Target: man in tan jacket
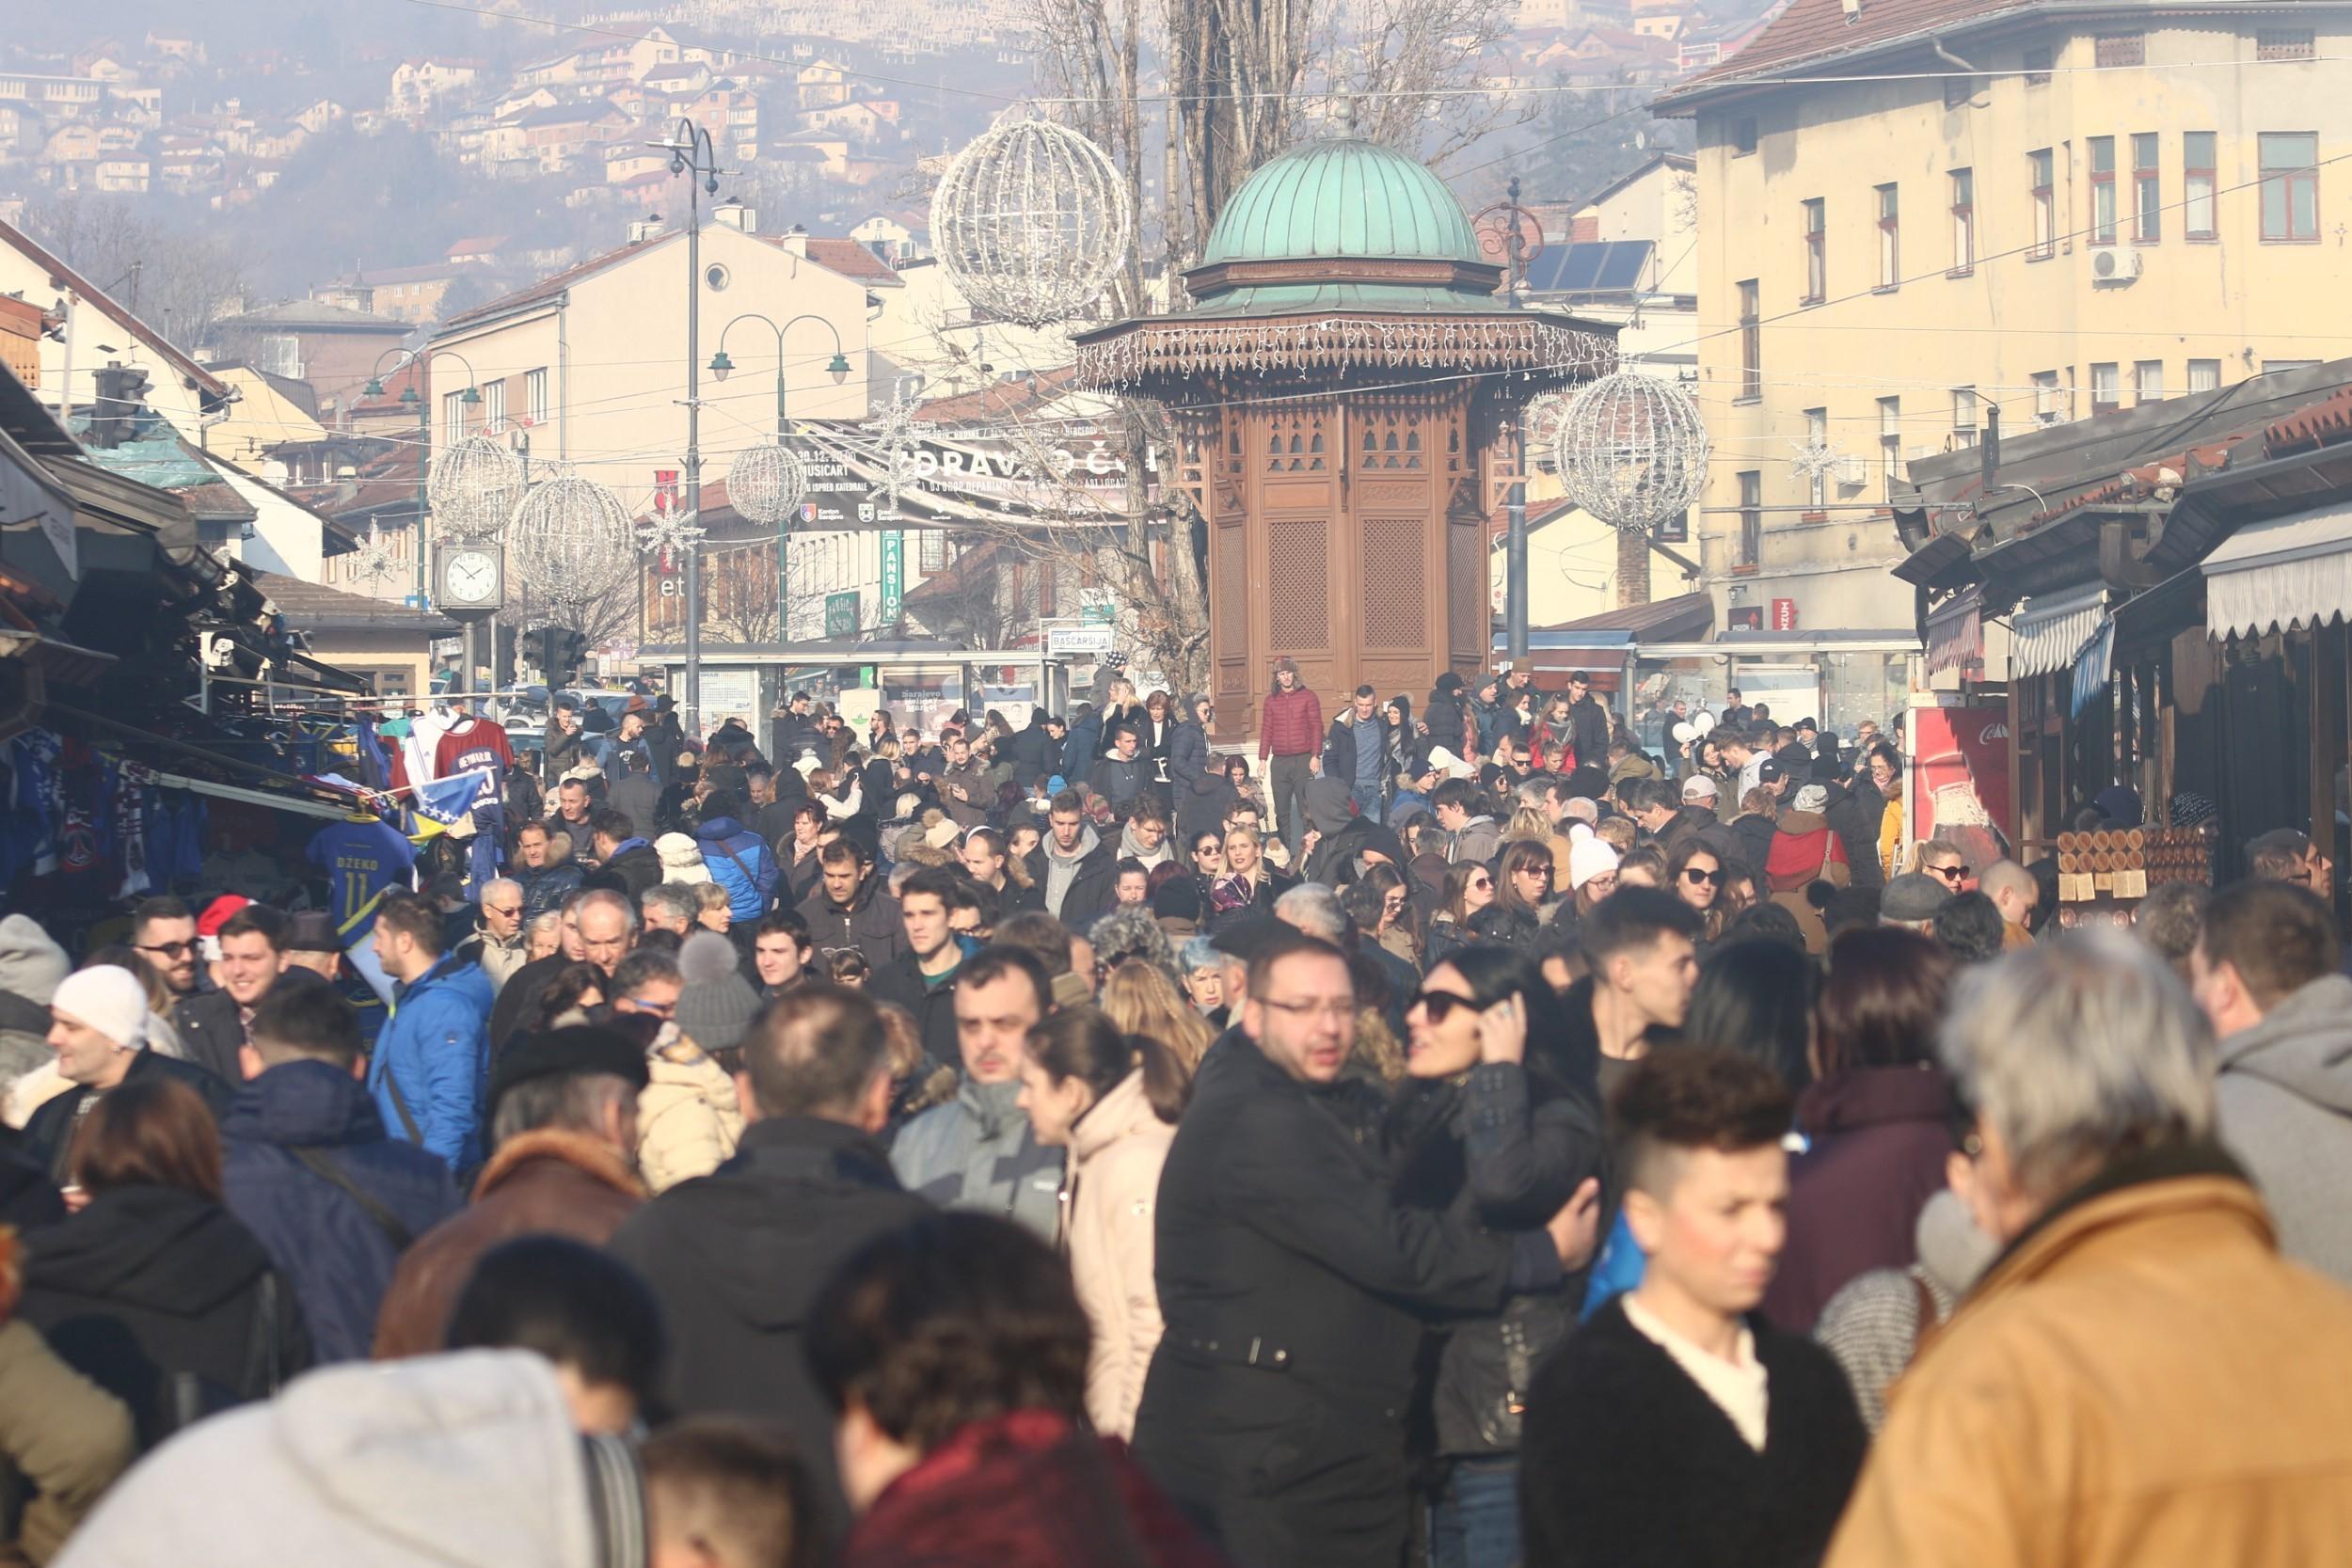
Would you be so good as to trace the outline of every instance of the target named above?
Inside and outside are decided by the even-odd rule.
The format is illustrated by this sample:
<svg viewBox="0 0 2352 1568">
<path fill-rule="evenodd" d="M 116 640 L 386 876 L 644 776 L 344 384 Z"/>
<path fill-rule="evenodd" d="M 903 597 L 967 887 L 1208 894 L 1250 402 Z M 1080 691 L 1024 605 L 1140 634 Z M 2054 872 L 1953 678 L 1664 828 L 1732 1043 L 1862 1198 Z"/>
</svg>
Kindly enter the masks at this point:
<svg viewBox="0 0 2352 1568">
<path fill-rule="evenodd" d="M 1890 1395 L 1889 1417 L 1829 1554 L 1828 1568 L 1998 1568 L 2047 1561 L 2086 1568 L 2208 1563 L 2296 1565 L 2352 1561 L 2352 1294 L 2280 1257 L 2270 1219 L 2251 1184 L 2215 1140 L 2214 1044 L 2180 983 L 2153 952 L 2115 933 L 2023 949 L 1963 977 L 1944 1042 L 1946 1063 L 1978 1120 L 1955 1172 L 1980 1227 L 2006 1246 Z"/>
</svg>

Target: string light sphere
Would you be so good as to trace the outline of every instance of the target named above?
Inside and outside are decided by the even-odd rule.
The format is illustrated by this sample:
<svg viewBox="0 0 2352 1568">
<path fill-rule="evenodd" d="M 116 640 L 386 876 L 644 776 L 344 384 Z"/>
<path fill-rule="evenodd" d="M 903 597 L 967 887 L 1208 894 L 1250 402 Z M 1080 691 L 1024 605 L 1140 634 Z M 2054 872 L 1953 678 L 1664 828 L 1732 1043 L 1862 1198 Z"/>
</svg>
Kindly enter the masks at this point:
<svg viewBox="0 0 2352 1568">
<path fill-rule="evenodd" d="M 516 510 L 507 535 L 508 559 L 514 575 L 534 594 L 563 604 L 584 604 L 619 586 L 638 569 L 632 521 L 624 503 L 610 488 L 596 482 L 567 473 L 532 488 Z"/>
<path fill-rule="evenodd" d="M 1644 531 L 1685 511 L 1698 498 L 1705 479 L 1710 443 L 1694 400 L 1679 383 L 1632 370 L 1621 370 L 1594 381 L 1577 394 L 1560 418 L 1553 456 L 1568 494 L 1585 513 L 1621 531 Z"/>
<path fill-rule="evenodd" d="M 1133 234 L 1133 208 L 1125 182 L 1106 153 L 1077 131 L 1031 118 L 1001 124 L 978 137 L 955 158 L 933 196 L 930 228 L 940 262 L 969 303 L 1000 319 L 1033 327 L 1082 317 L 1100 300 L 1106 285 L 1125 261 Z"/>
<path fill-rule="evenodd" d="M 742 516 L 766 525 L 784 525 L 795 518 L 807 491 L 806 468 L 798 453 L 779 439 L 749 447 L 738 455 L 728 471 L 725 485 L 730 505 Z"/>
<path fill-rule="evenodd" d="M 444 537 L 475 538 L 495 534 L 506 526 L 524 489 L 524 474 L 519 458 L 507 446 L 486 436 L 475 435 L 455 443 L 434 457 L 427 477 L 427 495 Z"/>
</svg>

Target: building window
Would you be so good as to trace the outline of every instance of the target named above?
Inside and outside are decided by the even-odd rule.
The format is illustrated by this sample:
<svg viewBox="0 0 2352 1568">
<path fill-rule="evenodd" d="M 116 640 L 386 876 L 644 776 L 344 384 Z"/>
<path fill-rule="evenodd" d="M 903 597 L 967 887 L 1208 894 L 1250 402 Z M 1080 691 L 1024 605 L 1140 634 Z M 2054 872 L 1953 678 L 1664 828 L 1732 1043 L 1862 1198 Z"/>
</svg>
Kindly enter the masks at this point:
<svg viewBox="0 0 2352 1568">
<path fill-rule="evenodd" d="M 2255 58 L 2259 61 L 2282 60 L 2309 60 L 2315 57 L 2315 30 L 2311 28 L 2262 28 L 2255 32 Z"/>
<path fill-rule="evenodd" d="M 2217 358 L 2191 359 L 2186 362 L 2185 392 L 2190 395 L 2217 390 L 2220 384 L 2219 375 L 2220 360 Z"/>
<path fill-rule="evenodd" d="M 526 418 L 533 427 L 546 423 L 548 418 L 548 372 L 544 368 L 528 372 L 525 378 Z"/>
<path fill-rule="evenodd" d="M 2161 212 L 2159 135 L 2154 133 L 2134 134 L 2131 139 L 2133 193 L 2134 241 L 2140 244 L 2157 244 L 2161 235 Z"/>
<path fill-rule="evenodd" d="M 1952 171 L 1950 179 L 1952 230 L 1952 254 L 1951 270 L 1955 275 L 1972 272 L 1975 256 L 1975 243 L 1972 170 L 1964 168 Z"/>
<path fill-rule="evenodd" d="M 1899 189 L 1896 184 L 1877 186 L 1879 243 L 1879 286 L 1883 289 L 1895 288 L 1901 280 L 1899 268 Z"/>
<path fill-rule="evenodd" d="M 2045 260 L 2056 254 L 2056 224 L 2053 150 L 2044 149 L 2028 153 L 2032 214 L 2032 239 L 2027 254 L 2028 260 Z"/>
<path fill-rule="evenodd" d="M 2026 86 L 2031 87 L 2048 86 L 2051 81 L 2054 63 L 2054 52 L 2050 47 L 2025 50 L 2023 60 Z"/>
<path fill-rule="evenodd" d="M 453 445 L 463 439 L 467 434 L 465 406 L 462 401 L 464 392 L 446 392 L 443 397 L 443 437 L 445 445 Z"/>
<path fill-rule="evenodd" d="M 2058 372 L 2054 370 L 2033 372 L 2031 379 L 2034 389 L 2036 421 L 2044 426 L 2061 422 L 2061 409 Z"/>
<path fill-rule="evenodd" d="M 2164 362 L 2159 359 L 2134 362 L 2134 388 L 2136 404 L 2162 402 L 2165 398 L 2164 378 Z"/>
<path fill-rule="evenodd" d="M 2316 205 L 2316 135 L 2310 133 L 2264 133 L 2258 138 L 2261 177 L 2262 239 L 2266 242 L 2305 242 L 2317 240 Z"/>
<path fill-rule="evenodd" d="M 2265 358 L 2262 374 L 2269 375 L 2315 369 L 2321 364 L 2320 360 L 2310 358 L 2285 359 L 2279 358 Z"/>
<path fill-rule="evenodd" d="M 293 379 L 301 379 L 303 374 L 300 340 L 297 336 L 289 334 L 269 334 L 260 340 L 256 368 L 264 373 Z"/>
<path fill-rule="evenodd" d="M 2113 412 L 2121 407 L 2121 388 L 2119 365 L 2114 362 L 2103 362 L 2090 365 L 2090 382 L 2092 411 L 2094 416 Z"/>
<path fill-rule="evenodd" d="M 1879 437 L 1883 474 L 1887 499 L 1892 500 L 1896 484 L 1901 476 L 1900 430 L 1900 402 L 1899 397 L 1878 398 Z"/>
<path fill-rule="evenodd" d="M 2139 31 L 2094 34 L 2094 65 L 2103 68 L 2137 67 L 2145 65 L 2144 34 Z"/>
<path fill-rule="evenodd" d="M 2217 166 L 2215 132 L 2189 132 L 2184 134 L 2185 190 L 2185 232 L 2186 239 L 2211 241 L 2217 237 L 2216 217 Z"/>
<path fill-rule="evenodd" d="M 497 433 L 504 428 L 506 419 L 507 383 L 503 378 L 491 382 L 482 388 L 484 399 L 484 427 L 486 432 Z"/>
<path fill-rule="evenodd" d="M 1973 448 L 1978 440 L 1979 403 L 1976 388 L 1972 386 L 1955 388 L 1952 393 L 1952 427 L 1950 446 Z"/>
<path fill-rule="evenodd" d="M 2099 245 L 2113 245 L 2117 235 L 2116 166 L 2115 139 L 2111 136 L 2089 137 L 2090 197 L 2090 242 Z"/>
<path fill-rule="evenodd" d="M 1826 298 L 1825 252 L 1825 198 L 1815 198 L 1803 203 L 1806 278 L 1806 291 L 1802 302 L 1808 305 L 1820 303 Z"/>
<path fill-rule="evenodd" d="M 1760 295 L 1758 280 L 1750 279 L 1738 283 L 1739 317 L 1741 379 L 1740 396 L 1743 400 L 1757 400 L 1761 395 L 1760 336 Z"/>
<path fill-rule="evenodd" d="M 946 531 L 931 529 L 918 531 L 918 570 L 927 575 L 940 573 L 946 569 Z"/>
<path fill-rule="evenodd" d="M 1758 141 L 1757 119 L 1752 116 L 1736 119 L 1733 128 L 1733 151 L 1736 156 L 1752 155 L 1757 150 Z"/>
<path fill-rule="evenodd" d="M 1739 534 L 1735 568 L 1754 569 L 1759 564 L 1762 524 L 1762 474 L 1760 470 L 1743 470 L 1737 474 L 1740 505 Z"/>
<path fill-rule="evenodd" d="M 1827 408 L 1812 408 L 1804 411 L 1806 449 L 1809 453 L 1820 454 L 1827 451 L 1829 440 Z M 1827 505 L 1828 474 L 1817 467 L 1807 475 L 1809 506 L 1817 512 Z"/>
</svg>

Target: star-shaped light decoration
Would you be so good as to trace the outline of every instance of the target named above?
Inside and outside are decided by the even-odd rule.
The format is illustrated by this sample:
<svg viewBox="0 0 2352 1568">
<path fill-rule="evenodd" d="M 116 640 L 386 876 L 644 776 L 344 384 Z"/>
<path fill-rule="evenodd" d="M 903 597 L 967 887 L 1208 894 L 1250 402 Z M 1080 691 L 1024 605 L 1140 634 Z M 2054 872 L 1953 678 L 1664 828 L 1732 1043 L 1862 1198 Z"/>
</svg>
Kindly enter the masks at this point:
<svg viewBox="0 0 2352 1568">
<path fill-rule="evenodd" d="M 402 570 L 392 552 L 391 543 L 383 533 L 379 525 L 372 522 L 366 535 L 353 551 L 350 567 L 353 579 L 364 583 L 373 583 L 396 577 Z"/>
<path fill-rule="evenodd" d="M 878 520 L 890 523 L 900 520 L 899 503 L 902 489 L 913 484 L 913 459 L 922 438 L 935 433 L 935 426 L 914 417 L 915 405 L 908 396 L 903 380 L 894 390 L 893 399 L 861 428 L 879 447 L 887 470 L 884 481 L 868 492 L 869 497 L 886 497 L 886 503 Z"/>
<path fill-rule="evenodd" d="M 1809 482 L 1835 480 L 1844 461 L 1845 453 L 1823 441 L 1809 441 L 1803 443 L 1791 443 L 1796 455 L 1791 460 L 1791 466 L 1797 476 Z"/>
</svg>

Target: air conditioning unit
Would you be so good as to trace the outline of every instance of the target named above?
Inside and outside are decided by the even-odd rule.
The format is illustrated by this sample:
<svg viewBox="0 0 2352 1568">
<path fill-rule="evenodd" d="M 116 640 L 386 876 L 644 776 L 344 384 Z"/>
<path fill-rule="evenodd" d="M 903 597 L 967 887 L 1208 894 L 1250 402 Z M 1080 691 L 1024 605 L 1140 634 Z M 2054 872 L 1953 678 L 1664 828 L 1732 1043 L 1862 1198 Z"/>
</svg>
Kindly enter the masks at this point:
<svg viewBox="0 0 2352 1568">
<path fill-rule="evenodd" d="M 2090 252 L 2093 284 L 2125 284 L 2141 276 L 2144 263 L 2143 253 L 2136 247 L 2119 246 L 2096 247 Z"/>
<path fill-rule="evenodd" d="M 1837 459 L 1833 472 L 1835 481 L 1840 486 L 1850 488 L 1860 487 L 1868 482 L 1869 465 L 1867 459 L 1859 455 L 1843 455 Z"/>
</svg>

